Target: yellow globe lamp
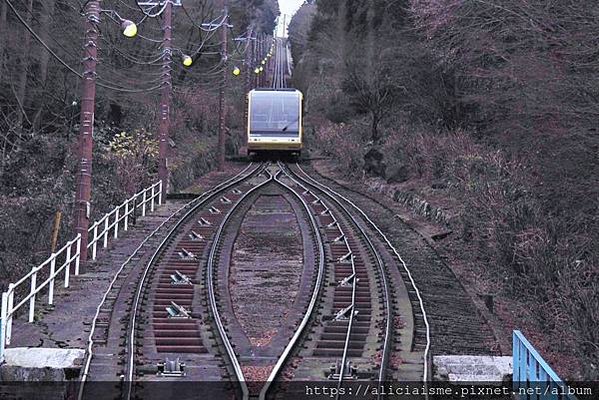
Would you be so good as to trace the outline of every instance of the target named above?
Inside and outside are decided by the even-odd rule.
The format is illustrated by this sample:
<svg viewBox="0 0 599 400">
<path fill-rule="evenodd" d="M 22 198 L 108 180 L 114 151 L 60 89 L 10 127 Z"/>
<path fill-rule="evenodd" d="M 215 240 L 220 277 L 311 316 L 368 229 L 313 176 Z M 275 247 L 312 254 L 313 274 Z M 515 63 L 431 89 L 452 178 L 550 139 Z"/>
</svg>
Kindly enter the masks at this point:
<svg viewBox="0 0 599 400">
<path fill-rule="evenodd" d="M 254 71 L 257 75 L 258 74 L 261 72 L 260 69 L 261 68 L 256 67 Z"/>
<path fill-rule="evenodd" d="M 235 76 L 239 76 L 241 71 L 239 70 L 241 69 L 236 66 L 233 70 L 233 75 Z"/>
<path fill-rule="evenodd" d="M 264 68 L 262 66 L 259 68 L 260 72 L 263 72 Z"/>
<path fill-rule="evenodd" d="M 129 37 L 127 38 L 132 38 L 136 36 L 138 31 L 137 26 L 135 23 L 130 20 L 124 20 L 121 25 L 123 30 L 122 32 L 124 36 Z"/>
<path fill-rule="evenodd" d="M 193 64 L 193 60 L 191 56 L 185 54 L 183 55 L 182 56 L 182 63 L 185 67 L 189 67 Z"/>
</svg>

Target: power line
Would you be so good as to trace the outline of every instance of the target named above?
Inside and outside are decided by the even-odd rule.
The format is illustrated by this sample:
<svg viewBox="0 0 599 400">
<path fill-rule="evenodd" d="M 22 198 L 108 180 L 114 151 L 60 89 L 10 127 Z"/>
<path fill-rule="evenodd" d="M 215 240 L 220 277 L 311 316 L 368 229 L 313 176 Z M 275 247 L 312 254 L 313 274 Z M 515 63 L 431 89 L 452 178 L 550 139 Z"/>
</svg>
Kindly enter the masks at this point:
<svg viewBox="0 0 599 400">
<path fill-rule="evenodd" d="M 83 75 L 72 67 L 53 51 L 26 22 L 13 5 L 10 0 L 4 0 L 8 5 L 22 25 L 24 25 L 31 34 L 55 59 L 72 73 L 81 79 L 83 79 Z M 117 84 L 104 79 L 98 78 L 106 83 L 98 82 L 98 86 L 108 89 L 121 92 L 130 93 L 137 93 L 154 91 L 160 88 L 160 85 L 148 88 L 137 89 L 133 88 L 124 88 L 116 86 Z"/>
</svg>

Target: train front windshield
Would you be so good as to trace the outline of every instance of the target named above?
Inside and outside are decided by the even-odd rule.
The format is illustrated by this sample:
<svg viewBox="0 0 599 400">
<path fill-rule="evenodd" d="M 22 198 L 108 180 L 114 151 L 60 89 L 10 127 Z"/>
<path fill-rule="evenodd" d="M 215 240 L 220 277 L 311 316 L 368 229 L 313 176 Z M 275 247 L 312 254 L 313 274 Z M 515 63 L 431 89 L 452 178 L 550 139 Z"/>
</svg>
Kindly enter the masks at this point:
<svg viewBox="0 0 599 400">
<path fill-rule="evenodd" d="M 258 91 L 253 93 L 251 100 L 250 131 L 253 136 L 297 136 L 299 133 L 300 117 L 300 96 L 295 92 L 262 92 Z"/>
</svg>

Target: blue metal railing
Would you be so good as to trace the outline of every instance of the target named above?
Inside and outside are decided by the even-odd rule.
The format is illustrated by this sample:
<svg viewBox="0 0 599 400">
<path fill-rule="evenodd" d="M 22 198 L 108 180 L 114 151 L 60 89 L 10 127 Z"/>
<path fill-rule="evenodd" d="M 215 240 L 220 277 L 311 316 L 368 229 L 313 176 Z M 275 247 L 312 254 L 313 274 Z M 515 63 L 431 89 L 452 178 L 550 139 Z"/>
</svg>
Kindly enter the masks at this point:
<svg viewBox="0 0 599 400">
<path fill-rule="evenodd" d="M 577 400 L 577 397 L 570 393 L 570 388 L 559 377 L 518 329 L 513 332 L 513 389 L 518 398 L 535 400 L 538 399 L 547 399 L 556 400 L 560 399 Z"/>
</svg>

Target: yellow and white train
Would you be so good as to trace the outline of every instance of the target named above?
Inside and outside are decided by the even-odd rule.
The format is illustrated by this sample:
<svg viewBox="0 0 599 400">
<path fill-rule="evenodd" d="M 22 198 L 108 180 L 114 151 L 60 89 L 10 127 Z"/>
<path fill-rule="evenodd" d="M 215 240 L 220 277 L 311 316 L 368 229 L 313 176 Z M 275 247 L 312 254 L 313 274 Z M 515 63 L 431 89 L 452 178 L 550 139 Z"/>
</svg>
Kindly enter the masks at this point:
<svg viewBox="0 0 599 400">
<path fill-rule="evenodd" d="M 250 91 L 248 95 L 248 114 L 247 129 L 248 151 L 249 155 L 272 151 L 291 153 L 299 155 L 303 147 L 303 95 L 299 90 L 286 88 L 276 89 L 266 89 L 258 88 Z"/>
</svg>

